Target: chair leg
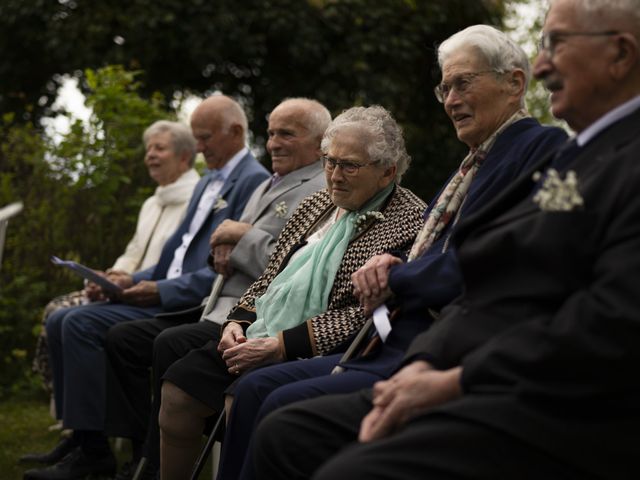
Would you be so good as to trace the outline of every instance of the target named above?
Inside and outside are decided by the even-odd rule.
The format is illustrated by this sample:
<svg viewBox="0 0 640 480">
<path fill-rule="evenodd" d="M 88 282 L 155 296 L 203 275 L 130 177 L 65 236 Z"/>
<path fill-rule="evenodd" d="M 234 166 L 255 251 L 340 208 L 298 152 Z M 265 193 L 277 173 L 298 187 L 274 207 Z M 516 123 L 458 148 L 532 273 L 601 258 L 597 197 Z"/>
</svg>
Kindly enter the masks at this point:
<svg viewBox="0 0 640 480">
<path fill-rule="evenodd" d="M 205 465 L 213 446 L 217 436 L 222 432 L 225 425 L 225 412 L 223 410 L 218 417 L 212 431 L 207 439 L 206 443 L 194 465 L 190 480 L 197 480 Z"/>
</svg>

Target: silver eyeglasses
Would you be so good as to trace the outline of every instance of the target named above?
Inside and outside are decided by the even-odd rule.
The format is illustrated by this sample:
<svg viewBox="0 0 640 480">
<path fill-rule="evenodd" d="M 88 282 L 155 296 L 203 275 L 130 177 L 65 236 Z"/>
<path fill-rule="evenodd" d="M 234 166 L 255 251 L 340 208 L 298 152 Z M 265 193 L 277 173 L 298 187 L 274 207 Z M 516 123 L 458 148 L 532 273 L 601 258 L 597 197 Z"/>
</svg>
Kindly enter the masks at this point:
<svg viewBox="0 0 640 480">
<path fill-rule="evenodd" d="M 442 82 L 434 88 L 434 92 L 437 99 L 440 103 L 444 103 L 452 90 L 455 90 L 458 94 L 463 95 L 469 91 L 475 78 L 481 75 L 491 73 L 502 73 L 495 70 L 483 70 L 485 71 L 472 72 L 461 74 L 453 78 L 453 80 L 449 83 Z"/>
<path fill-rule="evenodd" d="M 608 31 L 582 32 L 572 31 L 552 31 L 543 33 L 538 44 L 538 53 L 545 53 L 548 59 L 550 59 L 554 56 L 556 48 L 563 38 L 568 37 L 585 36 L 589 37 L 602 36 L 611 36 L 619 34 L 621 32 L 614 30 L 610 30 Z"/>
</svg>

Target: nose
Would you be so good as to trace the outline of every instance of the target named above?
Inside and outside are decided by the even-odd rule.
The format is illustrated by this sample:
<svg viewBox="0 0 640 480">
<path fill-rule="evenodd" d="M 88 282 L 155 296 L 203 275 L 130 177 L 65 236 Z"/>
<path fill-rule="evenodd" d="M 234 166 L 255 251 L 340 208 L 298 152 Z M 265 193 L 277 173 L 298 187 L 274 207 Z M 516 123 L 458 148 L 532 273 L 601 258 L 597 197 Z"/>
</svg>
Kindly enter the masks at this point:
<svg viewBox="0 0 640 480">
<path fill-rule="evenodd" d="M 277 140 L 275 135 L 273 135 L 268 138 L 266 146 L 267 150 L 270 154 L 279 147 L 279 143 Z"/>
<path fill-rule="evenodd" d="M 445 99 L 444 104 L 445 110 L 449 111 L 452 107 L 461 103 L 462 98 L 455 88 L 452 88 Z"/>
<path fill-rule="evenodd" d="M 203 153 L 205 149 L 205 145 L 203 141 L 201 140 L 197 140 L 196 147 L 197 152 L 199 153 Z"/>
<path fill-rule="evenodd" d="M 552 68 L 552 64 L 546 51 L 542 50 L 538 52 L 538 53 L 534 61 L 533 66 L 533 74 L 536 79 L 541 79 L 545 77 L 549 73 Z"/>
<path fill-rule="evenodd" d="M 342 166 L 341 168 L 338 164 L 331 173 L 331 178 L 332 182 L 338 181 L 339 182 L 344 180 L 344 175 L 342 171 Z"/>
</svg>

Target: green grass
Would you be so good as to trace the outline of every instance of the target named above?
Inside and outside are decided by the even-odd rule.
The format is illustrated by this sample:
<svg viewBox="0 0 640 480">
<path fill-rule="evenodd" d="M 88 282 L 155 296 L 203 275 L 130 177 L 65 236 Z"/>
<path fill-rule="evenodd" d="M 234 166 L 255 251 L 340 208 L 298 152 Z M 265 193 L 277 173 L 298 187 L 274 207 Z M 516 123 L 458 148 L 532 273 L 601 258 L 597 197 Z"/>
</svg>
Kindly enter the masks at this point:
<svg viewBox="0 0 640 480">
<path fill-rule="evenodd" d="M 33 400 L 11 399 L 0 402 L 0 463 L 0 480 L 19 480 L 23 478 L 23 471 L 32 468 L 38 468 L 40 464 L 18 464 L 18 458 L 22 455 L 29 452 L 46 452 L 55 446 L 61 439 L 59 431 L 50 431 L 48 427 L 55 423 L 49 413 L 49 408 L 47 400 Z M 129 443 L 124 441 L 121 449 L 114 449 L 120 465 L 129 458 Z"/>
<path fill-rule="evenodd" d="M 23 478 L 23 472 L 30 468 L 37 468 L 38 464 L 18 464 L 18 458 L 22 455 L 29 452 L 44 452 L 50 450 L 60 439 L 60 431 L 49 431 L 48 427 L 55 422 L 50 415 L 48 403 L 42 395 L 40 399 L 25 399 L 21 397 L 0 401 L 0 480 L 19 480 Z M 130 458 L 129 442 L 124 441 L 121 449 L 114 449 L 119 465 Z M 211 479 L 211 457 L 200 477 L 202 479 Z"/>
<path fill-rule="evenodd" d="M 17 459 L 24 453 L 36 451 L 46 451 L 56 444 L 59 438 L 59 432 L 50 432 L 47 427 L 54 422 L 49 414 L 48 404 L 44 401 L 13 399 L 0 402 L 0 449 L 0 478 L 4 480 L 22 479 L 23 471 L 34 466 L 18 464 Z"/>
</svg>

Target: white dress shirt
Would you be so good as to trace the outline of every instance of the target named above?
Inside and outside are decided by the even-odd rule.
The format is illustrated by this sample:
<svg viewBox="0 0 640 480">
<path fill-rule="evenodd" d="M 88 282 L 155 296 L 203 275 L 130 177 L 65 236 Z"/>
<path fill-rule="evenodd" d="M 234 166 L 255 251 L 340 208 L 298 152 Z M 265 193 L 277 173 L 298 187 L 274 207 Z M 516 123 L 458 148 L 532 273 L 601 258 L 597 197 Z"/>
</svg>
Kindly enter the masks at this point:
<svg viewBox="0 0 640 480">
<path fill-rule="evenodd" d="M 195 213 L 190 223 L 188 230 L 183 234 L 181 245 L 176 248 L 173 259 L 167 272 L 167 279 L 176 278 L 182 276 L 183 264 L 184 258 L 189 246 L 200 229 L 211 211 L 220 197 L 219 195 L 222 188 L 228 177 L 244 156 L 249 152 L 246 147 L 237 152 L 220 170 L 210 170 L 210 180 L 201 196 Z"/>
</svg>

